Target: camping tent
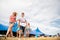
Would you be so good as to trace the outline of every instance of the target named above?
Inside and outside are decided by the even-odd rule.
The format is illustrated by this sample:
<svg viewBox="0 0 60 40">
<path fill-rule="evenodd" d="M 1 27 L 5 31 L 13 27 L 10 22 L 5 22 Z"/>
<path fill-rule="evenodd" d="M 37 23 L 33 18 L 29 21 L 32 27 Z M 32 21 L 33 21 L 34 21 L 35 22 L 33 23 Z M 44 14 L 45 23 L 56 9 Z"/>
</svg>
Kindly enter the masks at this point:
<svg viewBox="0 0 60 40">
<path fill-rule="evenodd" d="M 43 34 L 39 29 L 38 27 L 37 29 L 30 32 L 30 34 L 39 35 Z"/>
</svg>

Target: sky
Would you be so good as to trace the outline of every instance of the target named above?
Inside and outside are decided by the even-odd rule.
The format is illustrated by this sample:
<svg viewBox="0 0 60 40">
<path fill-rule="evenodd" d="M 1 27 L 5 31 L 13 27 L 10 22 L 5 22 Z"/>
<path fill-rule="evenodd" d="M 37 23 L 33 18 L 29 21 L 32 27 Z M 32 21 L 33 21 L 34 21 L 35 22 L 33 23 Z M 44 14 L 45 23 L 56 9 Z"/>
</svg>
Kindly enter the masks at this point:
<svg viewBox="0 0 60 40">
<path fill-rule="evenodd" d="M 60 33 L 60 0 L 0 0 L 0 24 L 7 25 L 8 27 L 9 23 L 9 17 L 12 13 L 12 12 L 16 11 L 18 14 L 17 19 L 19 19 L 21 15 L 22 11 L 23 12 L 25 13 L 25 17 L 28 22 L 30 22 L 31 28 L 33 30 L 35 30 L 38 26 L 39 30 L 40 30 L 44 33 L 47 34 L 54 35 L 58 33 Z"/>
</svg>

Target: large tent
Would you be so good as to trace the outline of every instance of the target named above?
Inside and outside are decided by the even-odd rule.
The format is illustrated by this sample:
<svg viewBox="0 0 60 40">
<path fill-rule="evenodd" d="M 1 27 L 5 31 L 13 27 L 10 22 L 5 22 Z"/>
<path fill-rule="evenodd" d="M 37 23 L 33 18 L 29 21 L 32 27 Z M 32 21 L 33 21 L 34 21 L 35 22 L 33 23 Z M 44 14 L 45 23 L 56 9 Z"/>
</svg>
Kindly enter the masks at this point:
<svg viewBox="0 0 60 40">
<path fill-rule="evenodd" d="M 7 31 L 9 26 L 4 25 L 0 24 L 0 30 L 3 31 Z M 16 32 L 17 28 L 17 22 L 16 22 L 13 27 L 12 30 L 14 32 Z"/>
<path fill-rule="evenodd" d="M 39 35 L 43 34 L 44 33 L 40 31 L 39 28 L 36 29 L 30 32 L 30 34 Z"/>
<path fill-rule="evenodd" d="M 43 34 L 39 29 L 40 28 L 36 28 L 36 29 L 31 31 L 30 34 L 32 34 L 37 35 L 38 33 L 38 35 Z M 0 30 L 8 31 L 6 30 L 8 30 L 8 26 L 3 26 L 5 25 L 0 24 Z M 13 32 L 16 32 L 17 28 L 17 23 L 15 23 L 14 27 L 12 29 Z"/>
</svg>

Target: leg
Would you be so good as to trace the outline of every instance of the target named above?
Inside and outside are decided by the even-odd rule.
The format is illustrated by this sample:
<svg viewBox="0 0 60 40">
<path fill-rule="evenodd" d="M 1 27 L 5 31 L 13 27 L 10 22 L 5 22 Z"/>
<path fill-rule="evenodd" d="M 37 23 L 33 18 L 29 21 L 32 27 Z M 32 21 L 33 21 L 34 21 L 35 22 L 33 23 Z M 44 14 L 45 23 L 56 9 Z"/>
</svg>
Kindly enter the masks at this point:
<svg viewBox="0 0 60 40">
<path fill-rule="evenodd" d="M 25 27 L 23 27 L 23 36 L 25 36 Z"/>
<path fill-rule="evenodd" d="M 9 33 L 10 32 L 11 33 L 12 28 L 14 24 L 15 23 L 11 24 L 10 23 L 8 30 L 6 34 L 6 37 Z"/>
<path fill-rule="evenodd" d="M 12 38 L 13 36 L 12 29 L 10 35 Z"/>
<path fill-rule="evenodd" d="M 8 28 L 8 30 L 6 34 L 7 37 L 10 32 L 10 28 Z"/>
<path fill-rule="evenodd" d="M 29 37 L 29 31 L 27 31 L 26 34 L 27 37 Z"/>
<path fill-rule="evenodd" d="M 17 38 L 19 33 L 17 30 Z"/>
<path fill-rule="evenodd" d="M 19 37 L 21 37 L 22 31 L 21 29 L 19 32 Z"/>
<path fill-rule="evenodd" d="M 24 30 L 23 26 L 20 26 L 21 30 L 22 28 L 22 34 L 23 32 L 22 37 L 24 37 Z"/>
<path fill-rule="evenodd" d="M 19 39 L 21 37 L 20 30 L 19 32 Z"/>
<path fill-rule="evenodd" d="M 22 31 L 24 35 L 25 27 L 21 26 L 20 26 L 22 30 Z"/>
</svg>

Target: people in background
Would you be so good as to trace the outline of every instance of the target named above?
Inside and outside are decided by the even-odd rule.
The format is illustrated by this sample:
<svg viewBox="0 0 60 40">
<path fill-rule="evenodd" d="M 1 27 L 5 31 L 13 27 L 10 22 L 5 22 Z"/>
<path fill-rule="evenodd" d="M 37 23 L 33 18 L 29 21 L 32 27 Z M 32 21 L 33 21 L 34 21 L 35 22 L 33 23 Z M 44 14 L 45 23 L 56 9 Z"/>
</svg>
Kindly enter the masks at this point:
<svg viewBox="0 0 60 40">
<path fill-rule="evenodd" d="M 17 13 L 15 12 L 13 12 L 9 19 L 9 26 L 7 31 L 6 36 L 10 35 L 12 37 L 13 36 L 12 29 L 13 26 L 16 21 Z"/>
<path fill-rule="evenodd" d="M 30 29 L 30 23 L 27 23 L 26 28 L 25 26 L 25 31 L 26 37 L 29 37 Z"/>
</svg>

